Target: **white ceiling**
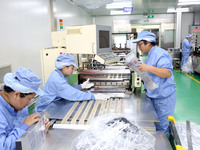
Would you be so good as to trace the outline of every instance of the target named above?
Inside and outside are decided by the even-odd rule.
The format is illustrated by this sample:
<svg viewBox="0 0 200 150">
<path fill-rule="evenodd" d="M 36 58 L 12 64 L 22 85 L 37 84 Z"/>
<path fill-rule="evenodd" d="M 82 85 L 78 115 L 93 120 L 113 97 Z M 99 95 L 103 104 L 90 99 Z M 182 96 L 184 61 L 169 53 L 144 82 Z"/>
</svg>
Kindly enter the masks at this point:
<svg viewBox="0 0 200 150">
<path fill-rule="evenodd" d="M 177 6 L 178 0 L 131 0 L 133 5 L 133 13 L 132 11 L 131 15 L 141 15 L 146 13 L 149 14 L 163 14 L 167 13 L 167 9 L 170 8 L 175 8 L 176 10 Z M 103 5 L 102 7 L 95 9 L 89 9 L 84 6 L 79 6 L 83 9 L 89 13 L 93 16 L 109 16 L 111 10 L 109 9 L 105 9 L 106 5 Z M 200 12 L 200 5 L 195 5 L 191 6 L 182 6 L 182 8 L 184 8 L 186 7 L 190 9 L 189 13 L 190 12 Z M 119 9 L 114 9 L 117 10 L 121 10 Z M 151 12 L 153 13 L 150 13 Z"/>
</svg>

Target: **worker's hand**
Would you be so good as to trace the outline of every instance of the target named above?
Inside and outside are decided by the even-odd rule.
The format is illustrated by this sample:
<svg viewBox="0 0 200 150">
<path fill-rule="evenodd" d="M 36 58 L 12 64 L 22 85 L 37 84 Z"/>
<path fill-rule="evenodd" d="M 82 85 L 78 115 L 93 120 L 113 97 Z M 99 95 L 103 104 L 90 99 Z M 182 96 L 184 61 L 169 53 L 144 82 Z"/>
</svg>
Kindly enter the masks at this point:
<svg viewBox="0 0 200 150">
<path fill-rule="evenodd" d="M 48 118 L 46 118 L 45 123 L 45 129 L 48 130 L 51 124 L 50 123 Z"/>
<path fill-rule="evenodd" d="M 137 66 L 138 68 L 141 72 L 145 72 L 149 71 L 149 70 L 151 66 L 146 64 L 140 64 Z"/>
<path fill-rule="evenodd" d="M 95 96 L 95 100 L 107 100 L 111 97 L 110 96 L 102 93 L 95 93 L 94 96 Z"/>
<path fill-rule="evenodd" d="M 87 81 L 83 82 L 81 85 L 82 88 L 84 89 L 88 89 L 94 86 L 94 83 L 92 83 L 88 80 L 90 79 L 88 77 Z"/>
<path fill-rule="evenodd" d="M 35 113 L 33 114 L 32 114 L 26 117 L 24 121 L 24 124 L 28 124 L 26 125 L 30 126 L 35 123 L 39 121 L 40 120 L 39 116 L 40 118 L 40 115 L 36 113 Z"/>
</svg>

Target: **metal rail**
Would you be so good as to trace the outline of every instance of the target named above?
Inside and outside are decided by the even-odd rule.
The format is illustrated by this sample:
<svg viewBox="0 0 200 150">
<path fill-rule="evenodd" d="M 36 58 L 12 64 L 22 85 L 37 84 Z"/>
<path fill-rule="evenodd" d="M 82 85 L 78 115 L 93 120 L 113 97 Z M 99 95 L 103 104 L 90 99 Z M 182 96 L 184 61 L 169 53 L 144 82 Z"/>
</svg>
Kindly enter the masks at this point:
<svg viewBox="0 0 200 150">
<path fill-rule="evenodd" d="M 62 124 L 90 124 L 90 121 L 95 117 L 110 113 L 119 113 L 123 114 L 124 112 L 124 99 L 122 98 L 110 98 L 110 99 L 106 101 L 98 100 L 92 100 L 88 101 L 80 102 L 76 102 L 65 116 L 61 123 Z M 78 104 L 80 103 L 80 105 Z"/>
</svg>

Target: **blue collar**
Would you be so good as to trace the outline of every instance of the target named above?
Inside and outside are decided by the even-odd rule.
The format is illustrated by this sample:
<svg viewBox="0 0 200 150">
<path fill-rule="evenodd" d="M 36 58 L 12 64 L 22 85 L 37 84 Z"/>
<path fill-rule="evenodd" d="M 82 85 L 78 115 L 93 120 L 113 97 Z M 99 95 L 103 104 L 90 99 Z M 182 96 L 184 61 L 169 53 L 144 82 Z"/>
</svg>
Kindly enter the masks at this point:
<svg viewBox="0 0 200 150">
<path fill-rule="evenodd" d="M 3 104 L 4 108 L 5 108 L 9 111 L 11 115 L 16 116 L 18 111 L 19 110 L 16 110 L 9 104 L 5 101 L 1 95 L 0 96 L 0 102 L 2 106 Z"/>
<path fill-rule="evenodd" d="M 56 70 L 55 70 L 61 77 L 68 80 L 68 77 L 67 76 L 63 76 L 62 72 L 58 69 Z"/>
<path fill-rule="evenodd" d="M 148 53 L 148 56 L 152 55 L 151 54 L 157 46 L 153 46 Z"/>
</svg>

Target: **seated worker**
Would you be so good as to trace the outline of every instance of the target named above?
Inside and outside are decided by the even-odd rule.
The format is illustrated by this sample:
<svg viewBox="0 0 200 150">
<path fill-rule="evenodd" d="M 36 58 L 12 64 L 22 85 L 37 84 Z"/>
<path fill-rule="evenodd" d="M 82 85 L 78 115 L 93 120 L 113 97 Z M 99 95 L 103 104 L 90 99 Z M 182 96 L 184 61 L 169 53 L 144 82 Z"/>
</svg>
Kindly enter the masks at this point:
<svg viewBox="0 0 200 150">
<path fill-rule="evenodd" d="M 22 123 L 17 125 L 15 124 L 15 120 L 18 120 L 18 114 L 22 114 L 21 110 L 27 106 L 27 105 L 36 94 L 41 95 L 44 93 L 39 89 L 40 83 L 41 85 L 42 80 L 37 77 L 31 70 L 23 68 L 18 68 L 17 72 L 15 73 L 7 73 L 4 77 L 4 89 L 0 91 L 0 115 L 1 119 L 0 124 L 0 149 L 3 150 L 15 150 L 16 148 L 16 143 L 15 145 L 16 140 L 24 134 L 28 129 L 31 125 L 39 121 L 40 119 L 39 120 L 40 115 L 35 113 L 31 115 L 27 116 L 25 116 L 23 121 Z M 46 129 L 48 129 L 50 125 L 50 123 L 47 118 L 45 125 Z"/>
<path fill-rule="evenodd" d="M 156 123 L 156 131 L 161 131 L 166 132 L 167 135 L 169 132 L 169 125 L 168 116 L 173 116 L 174 111 L 176 102 L 176 85 L 174 81 L 172 59 L 168 52 L 165 50 L 156 46 L 156 35 L 150 32 L 146 31 L 141 31 L 143 32 L 140 32 L 137 38 L 134 42 L 136 43 L 136 41 L 141 52 L 149 54 L 148 55 L 145 64 L 140 64 L 138 65 L 138 69 L 142 72 L 147 72 L 151 78 L 159 87 L 153 90 L 151 90 L 144 84 L 145 87 L 147 91 L 146 94 L 146 98 L 151 100 L 160 121 L 160 123 Z"/>
<path fill-rule="evenodd" d="M 88 80 L 83 83 L 79 85 L 76 85 L 76 84 L 72 86 L 68 84 L 68 76 L 70 76 L 73 72 L 75 67 L 77 68 L 74 57 L 72 55 L 68 54 L 60 54 L 57 58 L 55 63 L 55 67 L 58 68 L 52 72 L 44 86 L 43 91 L 44 91 L 44 95 L 39 97 L 38 101 L 37 106 L 35 109 L 35 112 L 39 113 L 43 111 L 48 105 L 54 101 L 60 100 L 61 99 L 65 99 L 71 101 L 81 101 L 88 100 L 103 99 L 107 99 L 108 97 L 107 95 L 99 93 L 98 94 L 94 94 L 89 91 L 84 92 L 79 90 L 83 89 L 87 89 L 93 86 L 94 86 L 94 84 L 89 82 L 89 80 Z"/>
</svg>

